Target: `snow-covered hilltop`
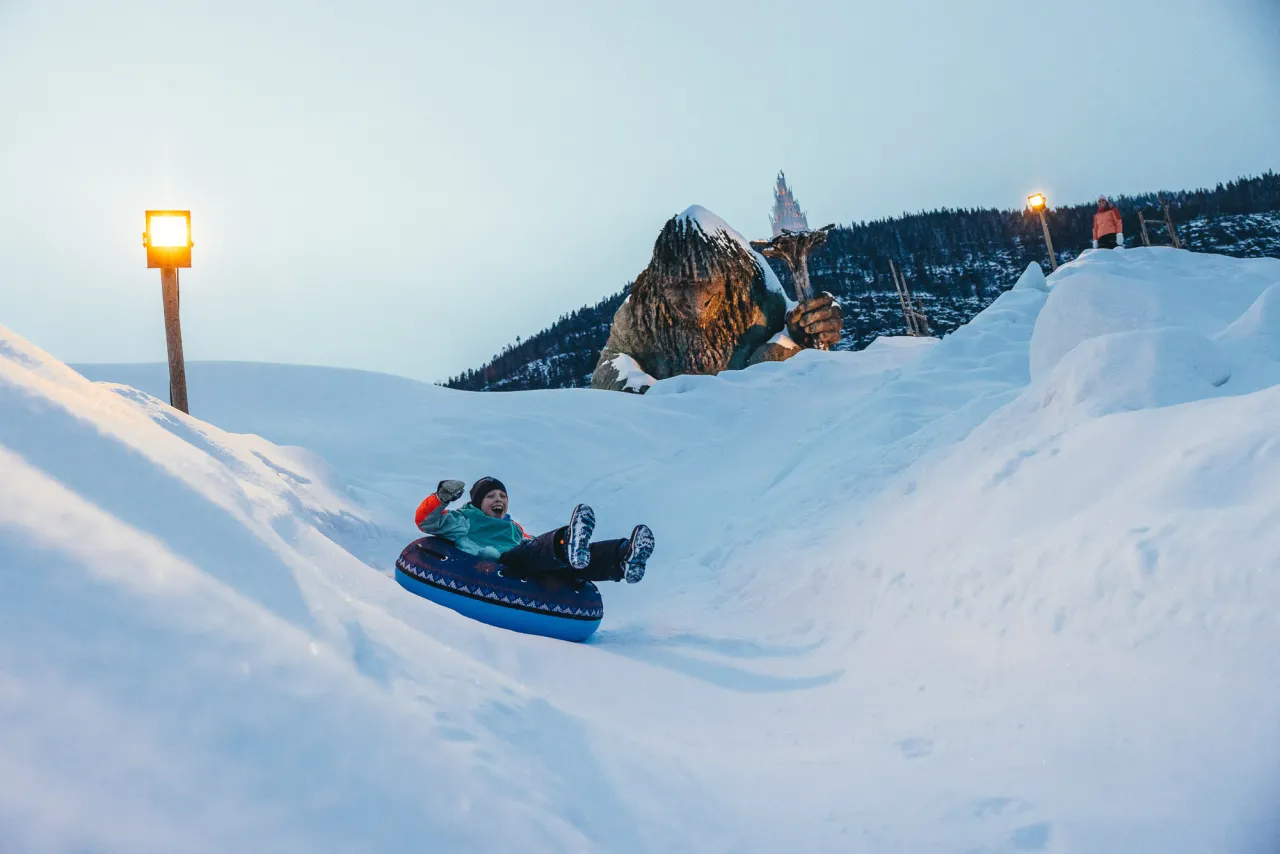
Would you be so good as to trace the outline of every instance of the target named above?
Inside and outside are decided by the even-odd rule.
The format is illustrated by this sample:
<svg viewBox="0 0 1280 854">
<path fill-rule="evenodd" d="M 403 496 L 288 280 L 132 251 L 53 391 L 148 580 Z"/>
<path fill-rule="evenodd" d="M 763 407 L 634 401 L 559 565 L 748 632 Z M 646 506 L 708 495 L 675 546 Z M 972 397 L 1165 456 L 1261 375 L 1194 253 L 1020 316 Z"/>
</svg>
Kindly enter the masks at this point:
<svg viewBox="0 0 1280 854">
<path fill-rule="evenodd" d="M 0 851 L 570 851 L 1255 852 L 1275 843 L 1280 770 L 1280 524 L 1280 263 L 1154 249 L 1088 253 L 1045 281 L 1035 271 L 947 339 L 882 339 L 860 353 L 810 351 L 744 371 L 659 381 L 645 397 L 579 390 L 474 395 L 362 372 L 229 363 L 190 365 L 191 419 L 146 396 L 168 387 L 162 366 L 83 367 L 92 383 L 12 333 L 0 329 Z M 595 506 L 602 536 L 647 521 L 659 543 L 644 584 L 605 586 L 606 621 L 593 643 L 573 645 L 491 629 L 404 593 L 386 574 L 401 546 L 413 538 L 412 508 L 441 477 L 504 479 L 517 517 L 532 530 L 557 526 L 577 499 Z"/>
</svg>

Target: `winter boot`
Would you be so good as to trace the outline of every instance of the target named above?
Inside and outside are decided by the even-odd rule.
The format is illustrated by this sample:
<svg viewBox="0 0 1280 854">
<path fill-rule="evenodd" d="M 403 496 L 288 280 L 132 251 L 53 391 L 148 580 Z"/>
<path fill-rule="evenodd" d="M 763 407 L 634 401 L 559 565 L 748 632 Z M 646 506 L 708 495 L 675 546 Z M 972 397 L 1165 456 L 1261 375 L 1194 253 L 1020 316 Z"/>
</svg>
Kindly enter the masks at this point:
<svg viewBox="0 0 1280 854">
<path fill-rule="evenodd" d="M 591 561 L 590 542 L 595 526 L 595 517 L 592 508 L 584 504 L 579 504 L 574 508 L 567 530 L 566 557 L 570 566 L 579 571 L 586 569 Z"/>
<path fill-rule="evenodd" d="M 641 524 L 634 528 L 630 538 L 623 547 L 619 557 L 619 563 L 626 583 L 636 583 L 643 579 L 646 569 L 646 564 L 653 551 L 655 544 L 655 539 L 651 530 L 648 526 Z"/>
</svg>

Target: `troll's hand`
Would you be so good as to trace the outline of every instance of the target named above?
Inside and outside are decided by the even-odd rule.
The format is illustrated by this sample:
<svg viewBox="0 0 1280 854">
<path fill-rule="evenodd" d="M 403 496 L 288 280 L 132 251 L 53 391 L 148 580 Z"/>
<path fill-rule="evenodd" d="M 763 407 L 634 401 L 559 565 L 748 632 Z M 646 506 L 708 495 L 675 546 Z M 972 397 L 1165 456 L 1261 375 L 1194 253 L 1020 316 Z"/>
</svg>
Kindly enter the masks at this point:
<svg viewBox="0 0 1280 854">
<path fill-rule="evenodd" d="M 843 323 L 839 304 L 830 293 L 825 292 L 801 303 L 788 314 L 786 321 L 787 332 L 793 340 L 802 347 L 829 350 L 839 342 Z"/>
</svg>

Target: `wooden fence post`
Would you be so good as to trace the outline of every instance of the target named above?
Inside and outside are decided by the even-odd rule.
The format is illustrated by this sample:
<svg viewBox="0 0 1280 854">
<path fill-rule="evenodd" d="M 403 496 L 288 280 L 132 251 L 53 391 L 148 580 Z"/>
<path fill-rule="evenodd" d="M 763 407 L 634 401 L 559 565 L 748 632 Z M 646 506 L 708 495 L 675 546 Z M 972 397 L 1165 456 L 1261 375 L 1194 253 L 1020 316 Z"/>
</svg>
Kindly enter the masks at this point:
<svg viewBox="0 0 1280 854">
<path fill-rule="evenodd" d="M 1181 243 L 1175 226 L 1172 220 L 1168 201 L 1161 196 L 1160 200 L 1163 207 L 1164 217 L 1174 248 L 1181 249 Z"/>
<path fill-rule="evenodd" d="M 928 336 L 932 334 L 921 302 L 916 296 L 915 303 L 917 314 L 916 321 L 920 336 Z"/>
<path fill-rule="evenodd" d="M 905 294 L 905 281 L 900 282 L 898 272 L 894 262 L 891 258 L 889 262 L 893 279 L 903 313 L 908 335 L 911 336 L 918 336 L 911 310 L 908 306 L 907 298 Z"/>
<path fill-rule="evenodd" d="M 892 259 L 889 259 L 892 277 L 897 291 L 905 320 L 908 334 L 913 337 L 925 337 L 931 334 L 929 325 L 923 307 L 918 298 L 913 298 L 905 279 L 905 275 L 898 270 Z"/>
</svg>

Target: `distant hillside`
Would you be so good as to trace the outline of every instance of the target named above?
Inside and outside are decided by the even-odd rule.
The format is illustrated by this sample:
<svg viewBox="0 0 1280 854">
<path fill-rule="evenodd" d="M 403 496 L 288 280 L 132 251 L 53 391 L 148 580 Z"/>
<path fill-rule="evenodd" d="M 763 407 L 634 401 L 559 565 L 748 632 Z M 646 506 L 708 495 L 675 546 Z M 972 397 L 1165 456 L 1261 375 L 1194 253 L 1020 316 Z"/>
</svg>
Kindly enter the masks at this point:
<svg viewBox="0 0 1280 854">
<path fill-rule="evenodd" d="M 845 337 L 838 349 L 860 349 L 880 335 L 905 334 L 905 325 L 888 268 L 892 258 L 923 305 L 934 332 L 946 334 L 969 320 L 1014 282 L 1029 262 L 1048 264 L 1038 217 L 1024 210 L 945 209 L 838 227 L 811 257 L 810 269 L 815 289 L 831 291 L 844 302 Z M 447 381 L 446 386 L 469 390 L 515 390 L 587 386 L 598 355 L 607 338 L 612 318 L 630 287 L 629 283 L 619 292 L 567 314 L 536 335 L 507 346 L 487 364 Z M 1280 174 L 1272 172 L 1194 191 L 1165 192 L 1184 248 L 1243 257 L 1280 256 Z M 1094 202 L 1055 209 L 1048 215 L 1059 263 L 1071 260 L 1090 245 Z M 1142 246 L 1137 212 L 1145 209 L 1151 245 L 1170 244 L 1155 192 L 1146 195 L 1112 197 L 1122 211 L 1127 246 Z M 792 284 L 783 264 L 771 262 L 789 292 Z"/>
<path fill-rule="evenodd" d="M 592 306 L 585 306 L 562 316 L 548 328 L 528 338 L 507 346 L 487 364 L 480 368 L 467 371 L 444 384 L 455 389 L 504 391 L 588 386 L 600 351 L 607 339 L 614 314 L 629 291 L 629 282 L 623 290 L 604 299 Z"/>
</svg>

